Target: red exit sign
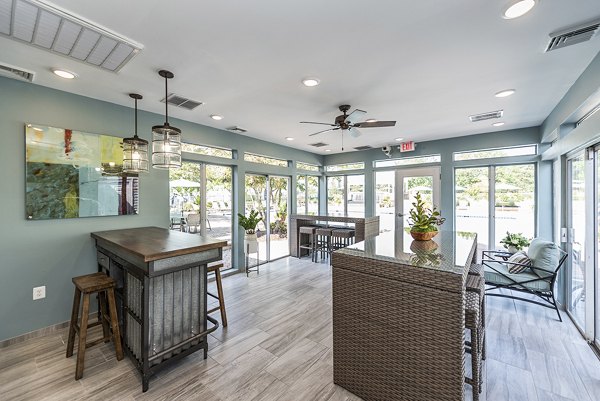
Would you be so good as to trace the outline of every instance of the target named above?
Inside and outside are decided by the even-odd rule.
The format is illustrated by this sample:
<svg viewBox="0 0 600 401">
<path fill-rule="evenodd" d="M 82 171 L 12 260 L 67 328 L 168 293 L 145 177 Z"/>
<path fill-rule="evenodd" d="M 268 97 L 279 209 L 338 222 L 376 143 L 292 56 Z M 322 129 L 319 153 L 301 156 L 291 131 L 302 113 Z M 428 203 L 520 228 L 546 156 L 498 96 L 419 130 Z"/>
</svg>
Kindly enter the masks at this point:
<svg viewBox="0 0 600 401">
<path fill-rule="evenodd" d="M 400 148 L 400 152 L 407 152 L 414 151 L 415 149 L 415 143 L 412 141 L 408 141 L 410 142 L 402 142 L 399 147 Z"/>
</svg>

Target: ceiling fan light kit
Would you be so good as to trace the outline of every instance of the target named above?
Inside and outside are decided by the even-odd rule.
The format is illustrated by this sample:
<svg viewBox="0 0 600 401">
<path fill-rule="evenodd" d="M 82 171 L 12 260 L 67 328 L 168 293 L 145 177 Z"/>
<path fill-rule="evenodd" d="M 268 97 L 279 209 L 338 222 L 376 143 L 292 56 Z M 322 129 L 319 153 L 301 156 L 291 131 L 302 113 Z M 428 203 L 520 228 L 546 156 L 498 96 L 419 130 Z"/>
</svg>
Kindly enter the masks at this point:
<svg viewBox="0 0 600 401">
<path fill-rule="evenodd" d="M 162 125 L 152 126 L 152 133 L 153 138 L 152 143 L 153 147 L 152 158 L 152 164 L 154 168 L 161 169 L 180 168 L 182 163 L 181 158 L 181 130 L 169 124 L 168 119 L 168 102 L 165 102 L 165 123 Z M 160 70 L 159 75 L 165 79 L 165 98 L 167 98 L 168 92 L 168 79 L 172 79 L 175 75 L 171 72 L 166 70 Z"/>
<path fill-rule="evenodd" d="M 396 121 L 383 121 L 373 120 L 373 119 L 361 122 L 362 118 L 366 115 L 367 111 L 356 109 L 351 113 L 347 114 L 351 107 L 352 106 L 344 104 L 339 106 L 339 109 L 343 114 L 336 117 L 333 124 L 329 123 L 302 121 L 299 123 L 306 124 L 313 124 L 324 125 L 332 127 L 309 135 L 312 136 L 331 131 L 341 130 L 342 138 L 342 150 L 344 150 L 343 145 L 343 134 L 345 130 L 354 138 L 359 137 L 362 133 L 356 128 L 366 128 L 389 127 L 395 126 Z"/>
</svg>

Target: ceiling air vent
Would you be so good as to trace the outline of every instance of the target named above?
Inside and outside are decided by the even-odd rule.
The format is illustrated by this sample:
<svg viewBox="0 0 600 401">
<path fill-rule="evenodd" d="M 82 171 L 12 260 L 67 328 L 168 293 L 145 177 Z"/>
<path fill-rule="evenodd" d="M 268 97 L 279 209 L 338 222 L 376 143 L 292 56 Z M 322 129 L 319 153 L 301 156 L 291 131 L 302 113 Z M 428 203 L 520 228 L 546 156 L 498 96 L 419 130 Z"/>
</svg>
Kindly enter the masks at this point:
<svg viewBox="0 0 600 401">
<path fill-rule="evenodd" d="M 238 133 L 243 133 L 247 132 L 247 130 L 238 126 L 235 126 L 227 128 L 227 130 Z"/>
<path fill-rule="evenodd" d="M 600 27 L 600 18 L 580 25 L 568 28 L 564 30 L 555 32 L 550 34 L 551 39 L 550 40 L 545 51 L 547 52 L 572 45 L 588 41 L 598 34 Z"/>
<path fill-rule="evenodd" d="M 354 147 L 354 149 L 360 151 L 370 149 L 372 149 L 372 146 L 367 145 L 363 145 L 363 146 Z"/>
<path fill-rule="evenodd" d="M 492 119 L 497 119 L 502 117 L 503 115 L 503 110 L 499 110 L 497 111 L 487 112 L 485 113 L 474 115 L 469 116 L 470 121 L 473 122 L 477 122 Z"/>
<path fill-rule="evenodd" d="M 170 94 L 166 99 L 168 104 L 187 109 L 192 110 L 204 103 L 186 98 L 175 94 Z M 160 101 L 165 103 L 165 97 Z"/>
<path fill-rule="evenodd" d="M 308 145 L 316 147 L 321 147 L 328 146 L 328 144 L 322 142 L 319 142 L 310 144 Z"/>
<path fill-rule="evenodd" d="M 38 0 L 0 0 L 0 35 L 35 46 L 39 48 L 114 72 L 117 72 L 143 48 L 143 46 L 59 8 Z"/>
<path fill-rule="evenodd" d="M 0 75 L 6 77 L 20 80 L 29 82 L 33 82 L 34 77 L 35 73 L 21 69 L 21 68 L 16 67 L 5 64 L 0 64 Z"/>
</svg>

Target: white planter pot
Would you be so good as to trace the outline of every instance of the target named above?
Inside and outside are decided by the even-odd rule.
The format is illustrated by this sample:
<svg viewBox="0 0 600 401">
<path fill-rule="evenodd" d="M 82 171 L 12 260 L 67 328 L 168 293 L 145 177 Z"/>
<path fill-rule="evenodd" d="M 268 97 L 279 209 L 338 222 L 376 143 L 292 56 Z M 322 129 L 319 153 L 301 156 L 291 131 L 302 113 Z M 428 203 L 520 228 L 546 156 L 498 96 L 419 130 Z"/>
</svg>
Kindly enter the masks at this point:
<svg viewBox="0 0 600 401">
<path fill-rule="evenodd" d="M 245 233 L 244 244 L 244 252 L 251 253 L 256 253 L 258 250 L 258 244 L 257 237 L 256 233 L 252 234 Z"/>
<path fill-rule="evenodd" d="M 509 251 L 507 252 L 513 253 L 513 254 L 519 251 L 518 250 L 517 248 L 513 246 L 509 246 L 507 250 Z"/>
</svg>

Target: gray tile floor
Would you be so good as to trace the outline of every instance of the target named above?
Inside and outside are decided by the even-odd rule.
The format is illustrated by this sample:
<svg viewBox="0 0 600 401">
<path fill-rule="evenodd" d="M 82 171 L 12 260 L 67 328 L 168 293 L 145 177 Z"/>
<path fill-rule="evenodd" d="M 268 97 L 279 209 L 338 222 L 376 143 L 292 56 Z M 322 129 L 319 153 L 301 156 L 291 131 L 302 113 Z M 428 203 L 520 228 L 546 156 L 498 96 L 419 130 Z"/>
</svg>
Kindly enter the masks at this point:
<svg viewBox="0 0 600 401">
<path fill-rule="evenodd" d="M 200 352 L 186 358 L 153 378 L 148 393 L 142 393 L 139 375 L 128 358 L 117 363 L 111 343 L 87 349 L 84 376 L 79 382 L 74 380 L 75 358 L 65 359 L 66 329 L 0 350 L 0 400 L 326 400 L 359 400 L 355 396 L 332 383 L 331 275 L 328 264 L 314 264 L 309 261 L 286 258 L 262 267 L 260 275 L 236 275 L 223 279 L 229 322 L 227 330 L 220 328 L 210 336 L 209 359 L 203 360 Z M 499 298 L 487 299 L 488 358 L 485 364 L 483 401 L 528 400 L 593 401 L 600 400 L 600 363 L 566 316 L 563 323 L 558 322 L 552 311 L 532 305 Z M 466 386 L 467 399 L 471 399 L 470 386 Z"/>
</svg>

